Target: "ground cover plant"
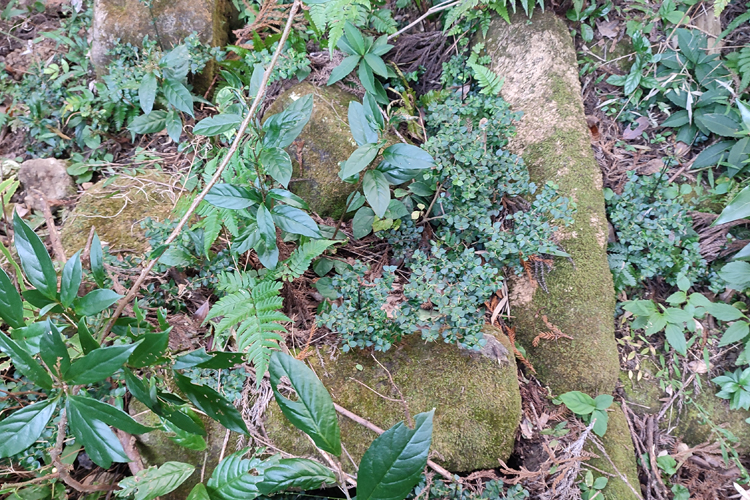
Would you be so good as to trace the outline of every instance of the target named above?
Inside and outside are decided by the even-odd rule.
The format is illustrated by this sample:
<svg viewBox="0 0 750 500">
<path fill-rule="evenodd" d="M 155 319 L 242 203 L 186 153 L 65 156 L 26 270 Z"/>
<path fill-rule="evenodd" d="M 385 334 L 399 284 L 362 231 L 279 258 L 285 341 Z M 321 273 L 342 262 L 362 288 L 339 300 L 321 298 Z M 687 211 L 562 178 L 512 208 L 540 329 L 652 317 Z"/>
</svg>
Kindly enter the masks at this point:
<svg viewBox="0 0 750 500">
<path fill-rule="evenodd" d="M 383 2 L 379 1 L 233 2 L 245 24 L 231 46 L 207 48 L 194 33 L 170 48 L 157 38 L 114 48 L 108 75 L 97 76 L 87 56 L 93 7 L 84 1 L 55 6 L 11 0 L 0 4 L 0 139 L 0 190 L 0 370 L 0 454 L 3 466 L 0 490 L 10 498 L 153 498 L 170 495 L 200 472 L 201 480 L 184 494 L 191 499 L 291 497 L 424 498 L 524 498 L 542 495 L 546 478 L 570 475 L 570 495 L 588 499 L 604 497 L 610 477 L 574 464 L 583 445 L 606 434 L 614 396 L 570 392 L 553 397 L 537 383 L 521 344 L 515 344 L 508 283 L 524 275 L 544 289 L 547 271 L 568 255 L 557 236 L 570 228 L 577 201 L 559 195 L 555 183 L 534 184 L 522 158 L 508 151 L 523 110 L 512 110 L 500 96 L 504 75 L 495 74 L 480 38 L 494 22 L 549 9 L 566 16 L 579 50 L 585 105 L 604 178 L 610 234 L 609 261 L 618 296 L 618 339 L 624 372 L 637 381 L 651 362 L 659 385 L 670 397 L 659 416 L 679 405 L 695 408 L 712 432 L 711 445 L 686 452 L 629 412 L 644 490 L 652 498 L 710 498 L 748 488 L 747 459 L 735 435 L 697 400 L 702 391 L 734 413 L 750 409 L 750 347 L 747 183 L 750 134 L 747 7 L 737 3 L 715 2 L 721 29 L 698 29 L 693 20 L 707 6 L 697 1 L 548 3 L 528 1 Z M 435 410 L 409 415 L 375 439 L 352 472 L 342 447 L 336 407 L 317 375 L 304 362 L 318 344 L 330 343 L 342 351 L 394 352 L 408 334 L 473 352 L 486 348 L 485 323 L 502 325 L 521 364 L 524 418 L 513 463 L 459 478 L 429 460 Z M 91 236 L 86 248 L 55 248 L 55 215 L 30 212 L 16 169 L 23 159 L 49 156 L 65 159 L 81 191 L 155 165 L 179 179 L 180 198 L 170 221 L 143 221 L 151 249 L 145 256 L 123 255 Z M 341 218 L 325 219 L 312 212 L 303 193 L 295 192 L 301 133 L 313 115 L 313 95 L 302 95 L 273 115 L 268 106 L 295 78 L 354 92 L 346 115 L 353 152 L 339 160 L 338 182 L 351 186 Z M 286 419 L 310 438 L 324 459 L 295 457 L 250 445 L 226 451 L 212 473 L 179 459 L 140 468 L 129 437 L 159 430 L 186 450 L 206 450 L 210 419 L 238 435 L 250 434 L 243 405 L 252 390 L 272 395 Z M 408 73 L 393 54 L 426 49 L 401 43 L 417 31 L 441 43 L 427 49 L 449 52 L 439 63 L 423 57 Z M 174 347 L 178 326 L 187 317 L 199 332 L 186 347 Z M 520 457 L 530 455 L 532 440 L 552 458 L 531 472 Z M 626 68 L 607 62 L 616 42 L 629 42 Z M 209 89 L 196 89 L 197 77 L 210 63 L 217 71 Z M 28 45 L 47 43 L 54 49 L 41 61 L 24 52 Z M 157 417 L 148 426 L 130 412 L 140 403 Z M 87 470 L 105 473 L 90 481 Z M 557 328 L 544 316 L 552 336 Z"/>
</svg>

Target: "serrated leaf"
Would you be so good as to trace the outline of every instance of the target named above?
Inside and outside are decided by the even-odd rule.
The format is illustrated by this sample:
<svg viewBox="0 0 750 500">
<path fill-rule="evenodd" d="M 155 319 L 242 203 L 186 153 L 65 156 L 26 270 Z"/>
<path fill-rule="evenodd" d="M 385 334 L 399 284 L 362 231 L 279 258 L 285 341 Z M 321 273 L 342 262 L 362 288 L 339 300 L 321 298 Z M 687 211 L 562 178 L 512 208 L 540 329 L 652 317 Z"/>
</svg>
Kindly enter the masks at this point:
<svg viewBox="0 0 750 500">
<path fill-rule="evenodd" d="M 193 404 L 211 418 L 217 421 L 230 430 L 246 435 L 248 434 L 246 426 L 242 417 L 237 409 L 217 392 L 209 387 L 194 384 L 186 377 L 176 372 L 173 372 L 175 382 L 178 387 Z"/>
<path fill-rule="evenodd" d="M 132 476 L 124 479 L 117 484 L 124 490 L 118 493 L 118 496 L 132 495 L 133 500 L 152 500 L 160 496 L 166 495 L 176 489 L 190 477 L 195 470 L 195 466 L 185 463 L 169 461 L 158 467 L 152 467 L 139 471 L 136 476 Z"/>
<path fill-rule="evenodd" d="M 28 448 L 40 437 L 56 408 L 56 400 L 49 399 L 26 406 L 10 415 L 0 422 L 0 458 L 6 458 L 17 454 Z"/>
<path fill-rule="evenodd" d="M 415 418 L 415 429 L 410 429 L 401 421 L 376 438 L 364 454 L 360 463 L 358 474 L 357 500 L 401 500 L 406 497 L 413 487 L 418 483 L 427 461 L 432 436 L 434 409 L 429 412 L 417 414 Z"/>
<path fill-rule="evenodd" d="M 318 447 L 336 456 L 340 456 L 341 452 L 340 433 L 336 412 L 329 394 L 325 387 L 312 371 L 302 362 L 284 353 L 277 351 L 272 354 L 269 367 L 271 383 L 275 398 L 282 412 L 293 425 L 310 436 Z M 297 400 L 293 401 L 281 395 L 277 387 L 284 375 L 288 378 L 292 387 L 297 392 Z"/>
<path fill-rule="evenodd" d="M 673 324 L 668 324 L 665 329 L 665 333 L 666 339 L 670 346 L 675 349 L 675 351 L 684 356 L 686 356 L 687 346 L 683 330 L 682 328 Z"/>
<path fill-rule="evenodd" d="M 167 110 L 154 110 L 147 114 L 141 115 L 135 118 L 128 127 L 128 129 L 137 134 L 146 134 L 159 132 L 166 127 Z"/>
<path fill-rule="evenodd" d="M 189 90 L 179 81 L 175 79 L 167 78 L 162 81 L 162 90 L 168 102 L 177 109 L 190 115 L 193 116 L 193 100 Z"/>
<path fill-rule="evenodd" d="M 733 321 L 745 317 L 745 315 L 738 309 L 729 304 L 719 303 L 712 303 L 706 308 L 709 314 L 710 314 L 720 321 Z"/>
<path fill-rule="evenodd" d="M 260 495 L 258 484 L 262 481 L 263 475 L 251 475 L 250 470 L 254 469 L 262 471 L 264 467 L 262 462 L 256 458 L 251 460 L 242 458 L 249 450 L 245 449 L 228 456 L 217 465 L 206 484 L 210 497 L 214 500 L 251 500 Z"/>
<path fill-rule="evenodd" d="M 15 210 L 13 216 L 13 222 L 15 234 L 15 246 L 25 274 L 28 280 L 41 294 L 50 299 L 55 299 L 57 294 L 57 276 L 51 259 L 43 243 L 30 227 L 19 217 Z"/>
<path fill-rule="evenodd" d="M 727 115 L 719 113 L 704 113 L 696 116 L 695 117 L 696 122 L 712 132 L 713 133 L 723 137 L 736 137 L 740 128 L 740 124 L 734 119 Z"/>
<path fill-rule="evenodd" d="M 123 366 L 138 344 L 134 344 L 105 347 L 101 347 L 92 351 L 73 362 L 64 374 L 64 380 L 72 385 L 77 385 L 92 384 L 103 380 L 110 376 Z"/>
</svg>

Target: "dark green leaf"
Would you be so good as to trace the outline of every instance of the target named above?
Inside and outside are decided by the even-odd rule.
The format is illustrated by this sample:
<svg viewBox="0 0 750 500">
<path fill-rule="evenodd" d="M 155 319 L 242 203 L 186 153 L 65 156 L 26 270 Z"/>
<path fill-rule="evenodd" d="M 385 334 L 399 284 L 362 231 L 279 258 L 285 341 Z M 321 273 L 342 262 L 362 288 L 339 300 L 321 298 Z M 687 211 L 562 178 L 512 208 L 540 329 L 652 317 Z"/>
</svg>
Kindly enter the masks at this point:
<svg viewBox="0 0 750 500">
<path fill-rule="evenodd" d="M 265 147 L 271 147 L 286 148 L 295 140 L 309 120 L 313 109 L 313 98 L 312 93 L 301 97 L 288 106 L 285 110 L 267 119 L 263 125 L 264 132 L 263 143 Z"/>
<path fill-rule="evenodd" d="M 134 500 L 152 500 L 160 496 L 164 496 L 175 490 L 189 478 L 195 470 L 195 466 L 185 463 L 169 461 L 158 467 L 150 467 L 147 469 L 139 471 L 136 476 L 131 476 L 124 479 L 118 484 L 122 489 L 117 495 L 130 498 Z"/>
<path fill-rule="evenodd" d="M 671 127 L 675 128 L 680 127 L 689 123 L 689 116 L 687 110 L 680 110 L 675 112 L 664 121 L 660 126 L 663 127 Z"/>
<path fill-rule="evenodd" d="M 358 146 L 370 143 L 377 143 L 379 139 L 378 132 L 373 127 L 367 118 L 363 105 L 355 101 L 351 101 L 348 110 L 348 122 L 353 137 Z"/>
<path fill-rule="evenodd" d="M 329 271 L 330 272 L 334 265 L 333 261 L 330 259 L 324 257 L 317 260 L 313 263 L 313 269 L 316 274 L 321 277 L 326 275 Z"/>
<path fill-rule="evenodd" d="M 6 458 L 17 454 L 28 448 L 40 437 L 53 414 L 56 407 L 56 401 L 49 399 L 26 406 L 15 412 L 0 422 L 0 458 Z"/>
<path fill-rule="evenodd" d="M 212 500 L 251 500 L 260 495 L 258 484 L 262 481 L 263 475 L 251 475 L 249 470 L 263 468 L 260 460 L 256 458 L 250 460 L 241 458 L 247 453 L 247 448 L 228 456 L 217 465 L 206 485 Z"/>
<path fill-rule="evenodd" d="M 292 162 L 287 152 L 279 148 L 264 148 L 261 152 L 259 160 L 266 172 L 286 189 L 292 176 Z"/>
<path fill-rule="evenodd" d="M 83 357 L 73 362 L 64 375 L 65 381 L 72 385 L 79 385 L 96 383 L 107 378 L 121 368 L 138 345 L 134 344 L 105 347 L 101 347 L 90 352 Z"/>
<path fill-rule="evenodd" d="M 375 170 L 365 172 L 363 180 L 363 191 L 368 202 L 377 216 L 381 218 L 384 216 L 390 201 L 390 191 L 389 184 L 382 172 Z"/>
<path fill-rule="evenodd" d="M 255 189 L 249 189 L 239 186 L 219 183 L 213 186 L 205 198 L 205 201 L 219 208 L 236 209 L 242 209 L 262 203 L 262 198 Z"/>
<path fill-rule="evenodd" d="M 314 238 L 322 238 L 317 225 L 311 217 L 305 211 L 285 205 L 276 205 L 271 211 L 273 220 L 277 226 L 288 233 L 297 234 Z"/>
<path fill-rule="evenodd" d="M 376 39 L 369 52 L 377 56 L 382 56 L 386 54 L 394 46 L 387 43 L 388 35 L 383 35 Z"/>
<path fill-rule="evenodd" d="M 60 300 L 63 306 L 67 309 L 72 304 L 74 299 L 77 297 L 82 277 L 82 268 L 80 258 L 80 251 L 77 251 L 66 263 L 63 269 L 60 290 Z"/>
<path fill-rule="evenodd" d="M 352 220 L 352 225 L 353 235 L 355 239 L 359 239 L 363 238 L 372 232 L 372 227 L 375 215 L 373 211 L 370 207 L 361 207 L 355 214 Z"/>
<path fill-rule="evenodd" d="M 21 328 L 25 326 L 23 314 L 23 304 L 21 298 L 12 282 L 4 270 L 0 268 L 0 318 L 12 328 Z"/>
<path fill-rule="evenodd" d="M 162 90 L 168 102 L 177 109 L 190 115 L 193 116 L 193 100 L 189 90 L 177 80 L 169 78 L 166 78 L 162 83 Z"/>
<path fill-rule="evenodd" d="M 383 154 L 383 159 L 390 164 L 399 168 L 403 171 L 415 172 L 410 176 L 413 177 L 420 171 L 431 168 L 434 162 L 433 158 L 427 152 L 420 148 L 409 144 L 399 143 L 386 148 Z"/>
<path fill-rule="evenodd" d="M 346 21 L 344 25 L 344 29 L 346 37 L 346 40 L 349 44 L 355 51 L 358 55 L 364 55 L 366 51 L 365 41 L 360 31 L 350 22 Z"/>
<path fill-rule="evenodd" d="M 202 483 L 197 483 L 193 488 L 189 494 L 186 500 L 211 500 L 205 485 Z"/>
<path fill-rule="evenodd" d="M 297 488 L 303 490 L 313 490 L 322 488 L 325 484 L 332 485 L 336 483 L 335 474 L 325 466 L 311 460 L 299 458 L 281 459 L 277 464 L 265 469 L 262 480 L 257 486 L 262 494 L 268 495 L 292 488 Z"/>
<path fill-rule="evenodd" d="M 746 288 L 750 287 L 750 263 L 746 262 L 732 262 L 723 266 L 718 273 L 721 278 L 727 282 L 730 287 L 736 290 L 743 290 Z"/>
<path fill-rule="evenodd" d="M 79 341 L 83 350 L 83 354 L 87 354 L 92 351 L 99 348 L 100 346 L 99 342 L 94 339 L 89 330 L 87 326 L 84 317 L 78 322 L 78 331 Z"/>
<path fill-rule="evenodd" d="M 218 135 L 231 130 L 234 130 L 242 123 L 243 117 L 236 114 L 220 114 L 215 116 L 203 119 L 194 126 L 193 131 L 194 135 L 213 136 Z"/>
<path fill-rule="evenodd" d="M 118 301 L 122 296 L 112 290 L 106 289 L 96 289 L 89 293 L 84 297 L 78 298 L 74 301 L 73 306 L 76 313 L 80 316 L 88 317 L 98 314 Z"/>
<path fill-rule="evenodd" d="M 0 350 L 10 357 L 15 369 L 44 389 L 51 389 L 53 384 L 52 379 L 45 369 L 31 357 L 32 356 L 6 335 L 0 332 Z"/>
<path fill-rule="evenodd" d="M 329 394 L 325 387 L 310 368 L 300 361 L 284 353 L 276 351 L 272 355 L 269 367 L 271 383 L 275 398 L 282 412 L 293 425 L 310 436 L 318 447 L 336 456 L 341 454 L 340 434 L 336 412 Z M 277 387 L 283 376 L 288 377 L 291 385 L 297 394 L 297 401 L 292 401 L 282 396 Z"/>
<path fill-rule="evenodd" d="M 175 143 L 179 143 L 182 130 L 182 119 L 180 115 L 174 109 L 170 109 L 167 115 L 166 120 L 166 128 L 168 135 Z"/>
<path fill-rule="evenodd" d="M 164 71 L 165 76 L 180 81 L 187 77 L 190 66 L 191 57 L 186 46 L 183 44 L 177 46 L 162 57 L 159 64 Z"/>
<path fill-rule="evenodd" d="M 701 168 L 714 165 L 727 156 L 726 151 L 732 148 L 735 143 L 732 141 L 722 141 L 705 148 L 695 159 L 691 165 L 691 168 Z"/>
<path fill-rule="evenodd" d="M 123 411 L 113 406 L 91 398 L 71 395 L 67 397 L 72 400 L 79 409 L 84 408 L 87 415 L 93 418 L 131 434 L 141 434 L 149 432 L 155 429 L 143 425 L 134 420 L 132 417 Z"/>
<path fill-rule="evenodd" d="M 163 110 L 155 110 L 150 113 L 138 116 L 129 125 L 128 129 L 137 134 L 146 134 L 159 132 L 166 127 L 166 123 L 167 111 Z"/>
<path fill-rule="evenodd" d="M 210 355 L 205 350 L 205 348 L 201 348 L 176 357 L 172 367 L 176 370 L 181 370 L 197 366 L 212 359 Z"/>
<path fill-rule="evenodd" d="M 97 419 L 98 413 L 91 412 L 88 406 L 79 405 L 75 400 L 68 398 L 66 402 L 66 407 L 70 429 L 78 443 L 83 445 L 87 454 L 92 461 L 104 469 L 108 469 L 113 462 L 130 462 L 129 458 L 124 451 L 119 440 L 107 424 Z"/>
<path fill-rule="evenodd" d="M 47 320 L 47 325 L 46 332 L 42 335 L 40 343 L 40 356 L 49 369 L 56 374 L 62 374 L 67 370 L 71 363 L 70 357 L 65 344 L 58 329 Z"/>
<path fill-rule="evenodd" d="M 15 234 L 15 245 L 24 271 L 27 279 L 41 294 L 50 299 L 55 299 L 57 294 L 57 276 L 51 259 L 43 243 L 30 227 L 17 214 L 14 210 L 13 217 L 13 222 Z"/>
<path fill-rule="evenodd" d="M 148 114 L 152 111 L 157 89 L 157 78 L 153 72 L 149 72 L 144 75 L 139 87 L 139 100 L 140 106 L 144 113 Z"/>
<path fill-rule="evenodd" d="M 358 472 L 357 500 L 400 500 L 406 497 L 413 487 L 418 483 L 427 461 L 432 436 L 434 409 L 429 412 L 417 414 L 415 418 L 415 427 L 412 431 L 401 421 L 375 439 L 363 455 Z"/>
<path fill-rule="evenodd" d="M 380 57 L 370 53 L 364 56 L 364 62 L 371 68 L 374 73 L 384 78 L 388 78 L 388 72 L 385 64 Z"/>
<path fill-rule="evenodd" d="M 365 144 L 353 152 L 343 165 L 339 173 L 339 177 L 344 180 L 357 174 L 366 168 L 376 157 L 380 149 L 378 144 Z"/>
<path fill-rule="evenodd" d="M 281 201 L 288 205 L 304 210 L 309 210 L 309 206 L 303 199 L 287 190 L 275 188 L 270 190 L 267 194 L 267 196 L 274 200 Z"/>
<path fill-rule="evenodd" d="M 141 342 L 129 357 L 127 362 L 131 367 L 140 368 L 153 365 L 160 361 L 168 346 L 169 336 L 170 331 L 168 330 L 158 333 L 149 333 L 139 336 L 136 340 Z"/>
<path fill-rule="evenodd" d="M 592 41 L 594 36 L 594 32 L 592 27 L 585 23 L 582 23 L 580 27 L 581 27 L 581 36 L 584 42 L 588 43 Z"/>
<path fill-rule="evenodd" d="M 106 275 L 103 262 L 103 249 L 99 238 L 95 231 L 92 241 L 89 258 L 90 268 L 95 281 L 99 287 L 104 287 L 105 279 Z"/>
<path fill-rule="evenodd" d="M 637 88 L 642 78 L 641 67 L 640 69 L 639 65 L 634 63 L 634 64 L 629 73 L 625 78 L 623 92 L 628 96 L 634 92 Z"/>
<path fill-rule="evenodd" d="M 256 221 L 262 240 L 268 245 L 275 245 L 276 237 L 276 232 L 273 217 L 272 215 L 262 203 L 258 208 Z"/>
<path fill-rule="evenodd" d="M 716 113 L 704 113 L 700 115 L 696 114 L 695 119 L 698 124 L 709 130 L 713 133 L 723 137 L 735 137 L 740 129 L 740 124 L 733 118 L 727 115 Z"/>
<path fill-rule="evenodd" d="M 256 223 L 252 223 L 242 229 L 239 236 L 232 241 L 231 250 L 234 253 L 239 254 L 243 254 L 257 245 L 260 240 L 260 234 Z"/>
<path fill-rule="evenodd" d="M 166 432 L 168 432 L 175 435 L 169 435 L 167 436 L 171 441 L 184 448 L 197 451 L 204 451 L 207 446 L 205 439 L 201 436 L 186 431 L 177 426 L 169 421 L 165 419 L 161 422 Z"/>
<path fill-rule="evenodd" d="M 173 372 L 175 382 L 184 395 L 199 409 L 211 418 L 216 420 L 228 429 L 239 433 L 247 435 L 248 432 L 242 417 L 236 408 L 218 393 L 209 387 L 196 385 L 190 382 L 188 378 L 176 372 Z"/>
<path fill-rule="evenodd" d="M 347 57 L 332 71 L 330 76 L 327 82 L 327 85 L 331 85 L 339 81 L 351 73 L 356 67 L 362 58 L 358 55 L 352 55 Z"/>
</svg>

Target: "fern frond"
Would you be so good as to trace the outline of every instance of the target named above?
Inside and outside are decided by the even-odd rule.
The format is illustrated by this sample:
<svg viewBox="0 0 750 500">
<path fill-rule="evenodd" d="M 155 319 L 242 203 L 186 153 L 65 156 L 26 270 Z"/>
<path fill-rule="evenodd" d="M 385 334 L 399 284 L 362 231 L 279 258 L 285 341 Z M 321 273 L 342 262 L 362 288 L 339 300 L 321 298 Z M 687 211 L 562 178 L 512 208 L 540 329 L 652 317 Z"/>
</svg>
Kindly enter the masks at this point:
<svg viewBox="0 0 750 500">
<path fill-rule="evenodd" d="M 505 80 L 487 68 L 477 64 L 471 64 L 470 66 L 474 72 L 474 76 L 478 83 L 481 89 L 480 93 L 490 95 L 495 95 L 499 93 Z"/>
<path fill-rule="evenodd" d="M 275 275 L 285 281 L 291 281 L 301 276 L 309 267 L 314 259 L 320 255 L 328 248 L 336 242 L 332 240 L 312 240 L 295 249 L 289 258 L 282 262 L 276 271 Z"/>
<path fill-rule="evenodd" d="M 464 0 L 464 1 L 452 9 L 448 11 L 444 24 L 444 31 L 452 26 L 462 17 L 467 13 L 475 8 L 480 4 L 480 0 Z"/>
<path fill-rule="evenodd" d="M 256 368 L 256 378 L 259 384 L 266 371 L 272 352 L 284 338 L 278 333 L 287 331 L 281 323 L 291 320 L 279 310 L 283 307 L 283 299 L 280 295 L 281 282 L 268 280 L 259 281 L 247 272 L 222 273 L 219 278 L 219 286 L 230 293 L 220 299 L 212 308 L 207 319 L 223 316 L 218 324 L 214 324 L 214 332 L 217 336 L 233 327 L 238 352 L 245 352 L 247 358 Z"/>
<path fill-rule="evenodd" d="M 383 33 L 392 34 L 397 31 L 397 24 L 393 17 L 390 9 L 380 9 L 373 13 L 371 17 L 372 25 L 378 32 Z"/>
<path fill-rule="evenodd" d="M 343 36 L 345 22 L 349 21 L 356 26 L 363 26 L 367 21 L 367 17 L 372 8 L 369 0 L 331 0 L 324 4 L 325 8 L 325 26 L 328 30 L 329 49 L 333 51 L 339 39 Z M 318 28 L 323 29 L 314 18 L 313 20 Z M 322 18 L 321 12 L 316 12 L 315 16 Z"/>
</svg>

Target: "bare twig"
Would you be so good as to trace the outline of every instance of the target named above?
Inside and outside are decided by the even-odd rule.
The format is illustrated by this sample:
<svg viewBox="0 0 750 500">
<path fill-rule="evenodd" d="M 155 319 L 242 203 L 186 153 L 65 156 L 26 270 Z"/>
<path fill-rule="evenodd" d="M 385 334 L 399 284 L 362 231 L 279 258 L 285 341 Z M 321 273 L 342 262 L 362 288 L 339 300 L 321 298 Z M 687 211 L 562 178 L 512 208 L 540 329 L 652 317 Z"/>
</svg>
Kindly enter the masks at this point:
<svg viewBox="0 0 750 500">
<path fill-rule="evenodd" d="M 438 12 L 455 6 L 459 4 L 463 0 L 458 0 L 448 4 L 431 7 L 427 12 L 411 23 L 405 27 L 393 34 L 387 37 L 389 41 L 394 38 L 407 31 L 413 27 L 418 24 L 431 15 Z"/>
<path fill-rule="evenodd" d="M 213 176 L 201 192 L 193 201 L 183 217 L 170 235 L 165 241 L 163 245 L 169 245 L 177 238 L 184 227 L 193 215 L 198 206 L 213 187 L 221 178 L 226 167 L 236 152 L 243 140 L 244 133 L 255 116 L 256 111 L 267 89 L 269 79 L 289 35 L 293 22 L 294 17 L 300 5 L 300 0 L 295 0 L 290 10 L 285 28 L 272 59 L 264 74 L 259 90 L 248 112 L 238 130 L 233 142 Z M 140 287 L 160 258 L 156 256 L 146 265 L 138 278 L 129 290 L 128 294 L 119 301 L 115 311 L 103 333 L 103 338 L 107 336 L 127 305 L 134 299 Z"/>
<path fill-rule="evenodd" d="M 128 433 L 119 429 L 115 429 L 116 434 L 126 454 L 131 460 L 128 464 L 129 469 L 133 476 L 135 476 L 145 468 L 142 461 L 140 454 L 134 445 L 135 441 L 135 437 Z"/>
<path fill-rule="evenodd" d="M 47 200 L 45 196 L 41 191 L 32 188 L 31 190 L 36 198 L 39 200 L 48 231 L 50 240 L 56 259 L 62 263 L 66 262 L 65 252 L 61 243 L 60 237 L 55 225 L 53 217 Z"/>
</svg>

